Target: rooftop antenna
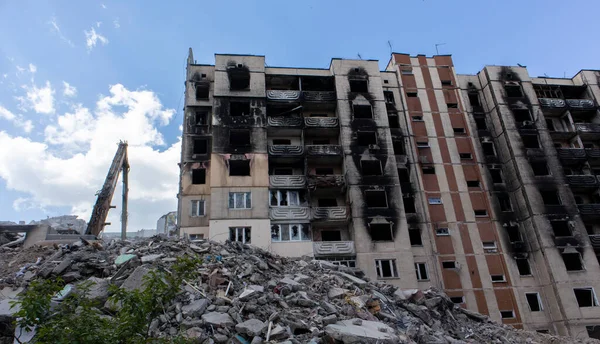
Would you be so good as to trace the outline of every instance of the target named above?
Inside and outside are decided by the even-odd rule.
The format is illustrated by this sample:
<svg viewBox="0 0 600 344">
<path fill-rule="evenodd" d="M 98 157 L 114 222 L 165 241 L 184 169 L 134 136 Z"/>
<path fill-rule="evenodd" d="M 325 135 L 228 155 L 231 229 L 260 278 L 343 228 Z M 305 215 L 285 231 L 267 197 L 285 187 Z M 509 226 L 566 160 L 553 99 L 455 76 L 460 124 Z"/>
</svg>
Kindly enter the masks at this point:
<svg viewBox="0 0 600 344">
<path fill-rule="evenodd" d="M 390 41 L 389 39 L 387 42 L 390 49 L 390 56 L 393 52 L 393 49 Z"/>
<path fill-rule="evenodd" d="M 439 55 L 439 52 L 438 47 L 447 44 L 445 43 L 437 43 L 439 44 L 435 44 L 436 51 L 436 55 Z"/>
<path fill-rule="evenodd" d="M 362 58 L 360 54 L 361 53 L 357 53 L 358 58 L 361 60 L 362 60 Z"/>
</svg>

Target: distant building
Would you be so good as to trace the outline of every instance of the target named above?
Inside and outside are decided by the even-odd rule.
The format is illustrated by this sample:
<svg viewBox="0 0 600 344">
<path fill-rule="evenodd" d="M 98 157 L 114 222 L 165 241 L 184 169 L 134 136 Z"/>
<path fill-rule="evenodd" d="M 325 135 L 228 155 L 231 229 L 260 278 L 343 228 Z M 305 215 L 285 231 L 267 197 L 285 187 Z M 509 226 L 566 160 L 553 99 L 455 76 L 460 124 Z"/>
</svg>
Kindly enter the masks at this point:
<svg viewBox="0 0 600 344">
<path fill-rule="evenodd" d="M 157 227 L 156 232 L 160 234 L 172 235 L 176 234 L 176 227 L 177 213 L 176 211 L 172 211 L 160 217 L 157 222 Z"/>
</svg>

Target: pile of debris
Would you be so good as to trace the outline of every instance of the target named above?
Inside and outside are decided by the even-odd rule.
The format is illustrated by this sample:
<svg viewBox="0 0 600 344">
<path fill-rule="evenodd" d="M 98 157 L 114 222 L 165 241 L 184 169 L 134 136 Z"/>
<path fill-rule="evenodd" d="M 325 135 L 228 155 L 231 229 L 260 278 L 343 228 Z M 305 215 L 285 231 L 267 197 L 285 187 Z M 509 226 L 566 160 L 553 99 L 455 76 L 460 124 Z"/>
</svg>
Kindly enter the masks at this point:
<svg viewBox="0 0 600 344">
<path fill-rule="evenodd" d="M 108 283 L 130 290 L 143 288 L 142 278 L 155 268 L 170 268 L 178 256 L 187 255 L 203 259 L 199 277 L 196 281 L 186 281 L 180 294 L 165 312 L 152 321 L 149 330 L 153 337 L 170 337 L 181 333 L 199 343 L 441 343 L 599 343 L 595 340 L 579 340 L 519 330 L 490 321 L 487 317 L 459 307 L 441 292 L 431 289 L 426 291 L 404 290 L 379 282 L 370 282 L 356 270 L 306 258 L 282 258 L 259 249 L 236 242 L 223 244 L 214 242 L 191 243 L 181 240 L 156 237 L 137 242 L 115 241 L 100 243 L 78 242 L 72 245 L 49 248 L 37 248 L 31 253 L 40 255 L 25 265 L 14 266 L 14 270 L 0 276 L 0 286 L 23 287 L 34 278 L 50 278 L 61 276 L 65 282 L 75 285 L 87 280 L 95 282 L 89 297 L 103 301 L 109 298 Z M 0 319 L 11 316 L 7 300 L 0 300 Z M 14 260 L 27 253 L 23 251 L 13 255 Z M 107 315 L 110 301 L 105 304 Z"/>
</svg>

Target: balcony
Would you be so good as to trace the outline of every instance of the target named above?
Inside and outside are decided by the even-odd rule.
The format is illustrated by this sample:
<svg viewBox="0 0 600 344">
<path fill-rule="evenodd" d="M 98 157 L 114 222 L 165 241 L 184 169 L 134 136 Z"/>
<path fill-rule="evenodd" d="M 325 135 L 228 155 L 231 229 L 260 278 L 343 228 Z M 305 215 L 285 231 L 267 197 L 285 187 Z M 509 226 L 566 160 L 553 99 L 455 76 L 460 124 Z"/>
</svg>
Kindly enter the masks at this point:
<svg viewBox="0 0 600 344">
<path fill-rule="evenodd" d="M 558 158 L 562 160 L 565 163 L 577 163 L 585 161 L 587 159 L 586 150 L 577 148 L 558 148 L 557 151 Z"/>
<path fill-rule="evenodd" d="M 600 216 L 600 204 L 579 204 L 578 206 L 579 214 L 587 216 L 596 217 Z"/>
<path fill-rule="evenodd" d="M 308 187 L 311 189 L 341 189 L 345 187 L 345 175 L 308 175 Z"/>
<path fill-rule="evenodd" d="M 323 156 L 327 157 L 336 156 L 342 156 L 342 149 L 340 145 L 307 145 L 306 148 L 307 154 L 310 156 Z"/>
<path fill-rule="evenodd" d="M 575 128 L 581 138 L 585 140 L 586 139 L 593 139 L 600 138 L 600 124 L 592 123 L 575 123 Z"/>
<path fill-rule="evenodd" d="M 273 207 L 269 209 L 269 216 L 271 220 L 309 220 L 310 210 L 309 212 L 310 207 Z"/>
<path fill-rule="evenodd" d="M 577 189 L 598 188 L 598 181 L 595 175 L 567 175 L 566 178 L 567 182 L 571 187 L 573 189 Z"/>
<path fill-rule="evenodd" d="M 266 96 L 268 100 L 274 101 L 291 102 L 295 101 L 299 101 L 301 93 L 301 91 L 297 90 L 267 90 Z"/>
<path fill-rule="evenodd" d="M 268 127 L 287 128 L 302 128 L 303 122 L 302 117 L 296 116 L 269 116 L 267 120 Z"/>
<path fill-rule="evenodd" d="M 306 177 L 299 175 L 273 175 L 269 177 L 270 181 L 270 187 L 274 188 L 291 189 L 304 189 L 306 186 Z"/>
<path fill-rule="evenodd" d="M 320 241 L 318 242 L 313 242 L 313 252 L 315 257 L 338 256 L 352 256 L 356 255 L 355 245 L 353 241 Z"/>
<path fill-rule="evenodd" d="M 299 145 L 268 145 L 268 152 L 269 156 L 278 157 L 302 157 L 304 154 L 304 147 Z"/>
<path fill-rule="evenodd" d="M 548 214 L 568 214 L 567 208 L 563 205 L 554 204 L 552 205 L 544 205 L 545 207 L 545 213 Z"/>
<path fill-rule="evenodd" d="M 594 109 L 595 107 L 594 101 L 589 99 L 567 99 L 566 102 L 569 107 L 569 108 L 574 109 L 584 109 L 582 110 Z"/>
<path fill-rule="evenodd" d="M 336 96 L 335 92 L 331 91 L 303 91 L 302 93 L 304 101 L 309 102 L 332 102 L 336 100 Z"/>
<path fill-rule="evenodd" d="M 594 235 L 589 235 L 590 243 L 591 241 L 591 246 L 597 251 L 599 251 L 600 249 L 600 234 L 592 234 Z"/>
<path fill-rule="evenodd" d="M 312 221 L 332 221 L 337 222 L 342 221 L 346 221 L 348 217 L 348 209 L 345 206 L 341 207 L 314 207 L 312 210 Z"/>
<path fill-rule="evenodd" d="M 600 149 L 585 149 L 585 153 L 588 159 L 589 159 L 589 163 L 593 165 L 598 165 L 596 164 L 600 163 Z"/>
<path fill-rule="evenodd" d="M 338 128 L 339 126 L 339 119 L 336 117 L 308 117 L 304 118 L 304 123 L 306 128 Z"/>
<path fill-rule="evenodd" d="M 549 129 L 549 133 L 552 139 L 557 140 L 569 140 L 574 137 L 577 133 L 576 131 L 572 130 L 555 130 Z"/>
<path fill-rule="evenodd" d="M 526 154 L 528 158 L 539 158 L 547 156 L 543 149 L 539 148 L 527 148 L 526 150 Z"/>
<path fill-rule="evenodd" d="M 547 110 L 545 113 L 552 114 L 560 114 L 566 110 L 567 105 L 564 99 L 556 98 L 538 98 L 538 101 L 541 107 Z"/>
<path fill-rule="evenodd" d="M 406 168 L 406 167 L 408 163 L 408 159 L 407 155 L 395 155 L 396 165 L 397 163 L 398 168 Z"/>
</svg>

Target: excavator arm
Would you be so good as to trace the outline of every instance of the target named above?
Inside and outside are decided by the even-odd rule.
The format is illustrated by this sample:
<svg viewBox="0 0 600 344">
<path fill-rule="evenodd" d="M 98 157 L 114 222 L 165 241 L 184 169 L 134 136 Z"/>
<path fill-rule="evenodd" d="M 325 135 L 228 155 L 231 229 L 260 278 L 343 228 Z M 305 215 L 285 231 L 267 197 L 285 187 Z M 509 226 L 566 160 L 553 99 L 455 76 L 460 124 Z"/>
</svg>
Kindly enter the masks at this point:
<svg viewBox="0 0 600 344">
<path fill-rule="evenodd" d="M 119 173 L 123 172 L 123 201 L 121 218 L 122 226 L 122 237 L 125 235 L 127 222 L 127 206 L 128 184 L 128 177 L 129 165 L 127 155 L 127 142 L 120 142 L 116 153 L 114 157 L 103 186 L 97 195 L 97 199 L 92 211 L 91 217 L 86 230 L 86 234 L 98 235 L 104 228 L 104 226 L 110 224 L 105 222 L 109 211 L 113 207 L 110 205 L 118 180 Z"/>
</svg>

